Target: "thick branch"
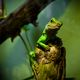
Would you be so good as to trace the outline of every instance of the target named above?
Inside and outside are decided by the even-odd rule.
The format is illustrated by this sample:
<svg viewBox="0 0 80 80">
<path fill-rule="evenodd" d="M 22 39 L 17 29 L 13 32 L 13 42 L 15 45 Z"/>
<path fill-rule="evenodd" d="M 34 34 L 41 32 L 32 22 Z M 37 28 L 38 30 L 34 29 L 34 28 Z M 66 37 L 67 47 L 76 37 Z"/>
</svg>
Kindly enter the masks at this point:
<svg viewBox="0 0 80 80">
<path fill-rule="evenodd" d="M 20 9 L 13 12 L 7 17 L 0 22 L 0 44 L 8 38 L 11 37 L 12 39 L 13 40 L 16 36 L 20 34 L 21 27 L 26 24 L 30 23 L 35 24 L 35 22 L 37 18 L 37 16 L 42 9 L 44 9 L 45 6 L 46 8 L 46 4 L 47 5 L 54 0 L 47 1 L 49 0 L 29 0 L 28 2 L 24 2 L 26 3 L 22 5 Z"/>
</svg>

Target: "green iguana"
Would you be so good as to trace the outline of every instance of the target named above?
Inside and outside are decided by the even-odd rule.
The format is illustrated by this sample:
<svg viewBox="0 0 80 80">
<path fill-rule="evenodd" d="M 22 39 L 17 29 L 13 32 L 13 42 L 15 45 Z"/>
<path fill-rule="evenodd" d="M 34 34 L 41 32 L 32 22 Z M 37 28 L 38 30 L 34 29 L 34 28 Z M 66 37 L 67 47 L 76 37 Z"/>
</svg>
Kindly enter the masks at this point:
<svg viewBox="0 0 80 80">
<path fill-rule="evenodd" d="M 43 48 L 47 50 L 49 49 L 49 46 L 47 45 L 46 44 L 47 41 L 51 39 L 53 40 L 53 38 L 54 40 L 57 32 L 60 28 L 62 24 L 62 23 L 57 20 L 54 18 L 52 18 L 48 23 L 45 28 L 41 36 L 37 42 L 37 44 L 38 46 Z"/>
<path fill-rule="evenodd" d="M 45 49 L 46 50 L 50 49 L 49 48 L 49 47 L 46 43 L 47 41 L 53 39 L 51 40 L 55 39 L 57 32 L 60 28 L 62 25 L 63 24 L 54 18 L 52 18 L 48 23 L 43 31 L 41 36 L 38 40 L 37 43 L 37 47 L 41 47 Z M 31 51 L 30 54 L 31 57 L 35 57 L 35 51 Z"/>
</svg>

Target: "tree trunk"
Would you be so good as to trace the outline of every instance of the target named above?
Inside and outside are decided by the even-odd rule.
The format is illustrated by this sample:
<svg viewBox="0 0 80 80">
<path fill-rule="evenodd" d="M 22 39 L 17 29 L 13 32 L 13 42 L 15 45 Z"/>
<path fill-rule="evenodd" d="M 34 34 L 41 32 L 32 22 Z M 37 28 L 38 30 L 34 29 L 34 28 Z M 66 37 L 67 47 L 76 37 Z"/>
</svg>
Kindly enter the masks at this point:
<svg viewBox="0 0 80 80">
<path fill-rule="evenodd" d="M 22 27 L 26 24 L 31 23 L 35 25 L 36 24 L 36 20 L 38 15 L 40 11 L 44 9 L 44 7 L 46 7 L 49 3 L 53 1 L 54 0 L 47 1 L 49 0 L 29 0 L 28 2 L 26 1 L 20 8 L 20 9 L 13 12 L 8 16 L 2 20 L 1 18 L 0 25 L 0 44 L 6 40 L 7 38 L 11 37 L 12 40 L 18 35 L 20 34 L 20 31 Z"/>
<path fill-rule="evenodd" d="M 65 80 L 65 72 L 66 74 L 65 69 L 65 62 L 66 64 L 65 59 L 65 48 L 64 47 L 60 47 L 53 44 L 51 44 L 50 49 L 49 51 L 45 51 L 39 48 L 36 48 L 35 52 L 36 50 L 36 61 L 38 62 L 34 64 L 32 68 L 33 68 L 34 73 L 35 77 L 36 80 Z"/>
</svg>

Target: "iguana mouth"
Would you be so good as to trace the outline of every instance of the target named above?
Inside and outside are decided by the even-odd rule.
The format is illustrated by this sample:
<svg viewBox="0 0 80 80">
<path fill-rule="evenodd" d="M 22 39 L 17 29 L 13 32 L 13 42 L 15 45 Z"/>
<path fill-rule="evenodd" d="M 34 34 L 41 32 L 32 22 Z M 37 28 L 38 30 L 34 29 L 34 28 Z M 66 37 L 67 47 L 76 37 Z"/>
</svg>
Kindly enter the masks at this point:
<svg viewBox="0 0 80 80">
<path fill-rule="evenodd" d="M 47 29 L 58 29 L 63 25 L 61 24 L 57 24 L 59 23 L 55 24 L 57 23 L 52 23 L 48 25 Z"/>
</svg>

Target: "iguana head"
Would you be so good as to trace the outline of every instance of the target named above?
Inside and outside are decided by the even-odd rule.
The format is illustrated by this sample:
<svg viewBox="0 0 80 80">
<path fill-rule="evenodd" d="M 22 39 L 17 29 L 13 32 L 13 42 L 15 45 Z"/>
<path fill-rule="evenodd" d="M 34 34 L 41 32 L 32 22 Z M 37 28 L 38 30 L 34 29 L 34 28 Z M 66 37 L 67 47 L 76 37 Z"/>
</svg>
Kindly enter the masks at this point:
<svg viewBox="0 0 80 80">
<path fill-rule="evenodd" d="M 56 35 L 57 31 L 59 30 L 62 25 L 63 24 L 54 18 L 52 18 L 48 23 L 46 26 L 45 33 L 46 31 L 46 34 L 50 36 L 51 35 Z"/>
</svg>

